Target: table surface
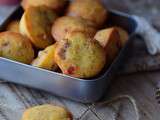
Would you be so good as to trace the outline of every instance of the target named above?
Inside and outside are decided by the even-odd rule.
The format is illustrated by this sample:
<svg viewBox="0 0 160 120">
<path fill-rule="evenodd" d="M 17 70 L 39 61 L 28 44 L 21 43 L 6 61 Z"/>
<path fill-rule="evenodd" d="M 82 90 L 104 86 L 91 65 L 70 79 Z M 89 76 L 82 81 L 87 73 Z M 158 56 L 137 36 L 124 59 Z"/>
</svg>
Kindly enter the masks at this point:
<svg viewBox="0 0 160 120">
<path fill-rule="evenodd" d="M 108 120 L 106 116 L 101 113 L 105 113 L 105 109 L 101 111 L 98 107 L 95 112 L 92 107 L 91 109 L 90 104 L 83 104 L 75 102 L 59 97 L 41 91 L 35 90 L 17 85 L 16 85 L 9 83 L 4 83 L 0 84 L 0 107 L 0 120 L 13 120 L 13 115 L 15 116 L 14 112 L 17 112 L 16 109 L 22 109 L 27 108 L 31 106 L 47 103 L 50 103 L 67 107 L 72 113 L 73 114 L 75 119 L 81 118 L 85 120 Z M 116 76 L 114 80 L 112 82 L 109 88 L 106 92 L 106 100 L 107 100 L 114 97 L 115 96 L 124 94 L 127 95 L 133 96 L 137 103 L 138 107 L 140 111 L 141 120 L 159 120 L 160 118 L 160 107 L 155 99 L 156 83 L 159 80 L 160 76 L 160 71 L 156 71 L 152 72 L 145 72 L 132 73 L 128 74 L 124 73 L 123 75 Z M 123 7 L 122 5 L 117 3 L 117 0 L 110 0 L 105 3 L 111 5 L 108 7 L 112 7 L 127 12 L 136 14 L 141 15 L 145 17 L 149 20 L 154 22 L 153 24 L 157 27 L 159 27 L 159 24 L 158 19 L 160 15 L 158 17 L 157 11 L 160 9 L 158 8 L 160 4 L 159 0 L 144 0 L 138 2 L 137 0 L 123 0 L 120 2 L 124 2 Z M 15 110 L 12 115 L 10 111 L 11 110 L 7 110 L 7 106 L 12 106 L 13 110 L 15 109 Z M 134 118 L 128 118 L 128 120 L 132 120 Z M 2 16 L 1 11 L 0 9 L 1 18 Z M 131 63 L 134 64 L 133 60 Z M 118 118 L 115 120 L 119 120 Z M 130 70 L 133 72 L 132 69 Z M 147 9 L 149 8 L 150 10 Z M 148 61 L 148 56 L 147 59 Z M 6 104 L 6 109 L 5 107 Z"/>
<path fill-rule="evenodd" d="M 63 106 L 64 106 L 70 110 L 74 116 L 75 119 L 82 118 L 84 118 L 81 120 L 113 120 L 111 119 L 107 119 L 108 117 L 109 116 L 104 116 L 100 114 L 105 113 L 105 109 L 101 110 L 97 109 L 96 112 L 94 111 L 90 108 L 91 104 L 83 104 L 75 102 L 59 97 L 40 91 L 35 90 L 12 84 L 2 83 L 4 84 L 0 84 L 0 106 L 2 105 L 3 108 L 0 107 L 0 119 L 3 120 L 13 120 L 12 118 L 15 111 L 13 113 L 9 110 L 5 108 L 5 105 L 10 107 L 14 110 L 19 111 L 21 112 L 17 114 L 20 115 L 23 113 L 19 109 L 29 108 L 28 107 L 36 105 L 49 103 L 58 105 Z M 160 76 L 160 72 L 155 72 L 151 73 L 143 73 L 130 75 L 120 76 L 116 78 L 112 81 L 111 85 L 107 91 L 106 100 L 108 100 L 113 97 L 119 95 L 123 95 L 121 94 L 133 96 L 137 103 L 138 107 L 140 111 L 141 120 L 159 120 L 160 107 L 157 103 L 155 99 L 156 81 L 158 81 Z M 132 117 L 132 119 L 128 117 L 129 118 L 125 120 L 134 120 Z M 86 110 L 88 113 L 88 108 L 90 113 L 86 115 Z"/>
</svg>

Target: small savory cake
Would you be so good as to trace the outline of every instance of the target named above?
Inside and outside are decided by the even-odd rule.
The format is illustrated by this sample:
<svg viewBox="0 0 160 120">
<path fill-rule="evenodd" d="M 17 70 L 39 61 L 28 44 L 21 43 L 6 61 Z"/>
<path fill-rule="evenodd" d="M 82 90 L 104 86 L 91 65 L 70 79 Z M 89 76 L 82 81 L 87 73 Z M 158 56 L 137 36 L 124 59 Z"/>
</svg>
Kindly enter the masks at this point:
<svg viewBox="0 0 160 120">
<path fill-rule="evenodd" d="M 69 7 L 67 13 L 67 15 L 72 16 L 81 17 L 92 22 L 96 24 L 97 27 L 101 27 L 107 19 L 108 15 L 108 11 L 106 9 L 100 1 L 101 0 L 76 0 L 72 2 Z"/>
<path fill-rule="evenodd" d="M 128 32 L 122 28 L 120 27 L 116 27 L 117 31 L 118 30 L 120 37 L 120 39 L 121 47 L 125 46 L 126 43 L 129 38 Z"/>
<path fill-rule="evenodd" d="M 51 32 L 51 28 L 54 21 L 57 17 L 56 13 L 49 8 L 45 6 L 40 6 L 36 7 L 30 7 L 27 9 L 26 10 L 23 15 L 20 22 L 20 30 L 21 34 L 22 34 L 28 37 L 31 41 L 35 47 L 43 49 L 44 48 L 54 43 L 54 39 L 52 37 Z"/>
<path fill-rule="evenodd" d="M 22 7 L 26 10 L 28 8 L 32 6 L 40 6 L 44 5 L 58 12 L 62 10 L 66 4 L 68 0 L 22 0 L 22 4 L 21 2 Z"/>
<path fill-rule="evenodd" d="M 57 68 L 57 66 L 54 59 L 54 55 L 56 46 L 56 43 L 54 44 L 50 46 L 49 46 L 42 51 L 41 50 L 38 54 L 38 56 L 32 63 L 33 66 L 49 70 L 56 70 Z"/>
<path fill-rule="evenodd" d="M 66 34 L 74 31 L 79 31 L 84 32 L 90 35 L 90 36 L 94 36 L 96 32 L 96 30 L 92 25 L 92 23 L 87 22 L 83 19 L 74 17 L 66 16 L 65 16 L 58 18 L 54 23 L 54 24 L 52 28 L 52 36 L 56 39 L 54 40 L 59 41 L 65 38 Z"/>
<path fill-rule="evenodd" d="M 106 60 L 104 49 L 95 41 L 93 40 L 88 36 L 84 33 L 80 32 L 71 32 L 73 33 L 69 33 L 65 38 L 65 41 L 58 42 L 55 53 L 55 60 L 58 65 L 64 74 L 79 78 L 88 78 L 93 77 L 99 74 L 104 67 Z"/>
<path fill-rule="evenodd" d="M 72 116 L 70 112 L 69 112 L 64 108 L 57 106 L 47 104 L 45 105 L 41 105 L 30 108 L 25 111 L 22 117 L 22 120 L 72 120 Z"/>
<path fill-rule="evenodd" d="M 0 33 L 0 56 L 3 57 L 14 60 L 18 61 L 23 63 L 30 64 L 34 57 L 34 51 L 30 42 L 27 38 L 18 33 L 12 32 L 6 31 L 8 32 L 4 32 Z"/>
<path fill-rule="evenodd" d="M 118 30 L 114 27 L 110 28 L 109 28 L 98 31 L 95 36 L 94 39 L 99 42 L 100 45 L 105 49 L 107 60 L 106 60 L 108 65 L 109 64 L 110 64 L 117 55 L 119 51 L 120 47 L 120 36 Z"/>
<path fill-rule="evenodd" d="M 19 33 L 19 21 L 17 20 L 13 20 L 15 21 L 12 21 L 7 25 L 6 30 L 8 31 L 15 32 Z"/>
</svg>

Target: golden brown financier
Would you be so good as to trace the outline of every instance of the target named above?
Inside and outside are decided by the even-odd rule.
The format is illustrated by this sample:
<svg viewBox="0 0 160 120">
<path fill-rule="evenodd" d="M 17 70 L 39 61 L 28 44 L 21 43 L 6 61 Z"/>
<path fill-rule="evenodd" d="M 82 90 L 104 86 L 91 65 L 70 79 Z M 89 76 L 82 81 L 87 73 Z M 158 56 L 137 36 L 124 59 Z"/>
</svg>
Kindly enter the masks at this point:
<svg viewBox="0 0 160 120">
<path fill-rule="evenodd" d="M 30 108 L 25 111 L 23 115 L 21 120 L 72 120 L 72 116 L 70 112 L 65 109 L 66 108 L 61 107 L 48 104 L 44 104 L 46 105 L 41 105 L 33 107 Z"/>
<path fill-rule="evenodd" d="M 38 48 L 43 49 L 50 45 L 54 43 L 54 39 L 52 37 L 51 32 L 51 28 L 54 21 L 57 17 L 56 13 L 49 8 L 45 6 L 39 6 L 37 7 L 29 7 L 24 13 L 20 21 L 20 30 L 21 34 L 22 34 L 28 37 L 31 41 L 34 46 Z"/>
<path fill-rule="evenodd" d="M 15 32 L 19 33 L 19 20 L 16 20 L 12 21 L 7 25 L 6 30 L 8 31 Z"/>
<path fill-rule="evenodd" d="M 98 31 L 95 36 L 94 39 L 99 42 L 100 45 L 105 49 L 107 60 L 106 60 L 108 65 L 112 62 L 117 55 L 119 51 L 120 47 L 120 36 L 118 30 L 114 27 L 110 27 L 112 28 L 108 28 Z"/>
<path fill-rule="evenodd" d="M 53 25 L 52 28 L 52 35 L 55 39 L 57 41 L 63 40 L 65 38 L 66 34 L 71 32 L 76 31 L 84 32 L 92 37 L 95 35 L 96 31 L 96 30 L 92 25 L 92 23 L 88 22 L 87 23 L 84 19 L 80 18 L 73 17 L 69 16 L 64 16 L 62 17 L 61 17 L 57 19 L 56 20 Z"/>
<path fill-rule="evenodd" d="M 70 4 L 68 9 L 67 11 L 67 15 L 72 16 L 81 17 L 85 19 L 94 23 L 96 24 L 94 25 L 98 27 L 98 28 L 102 26 L 105 22 L 106 21 L 108 16 L 108 12 L 101 2 L 99 1 L 101 0 L 76 0 L 74 1 Z"/>
<path fill-rule="evenodd" d="M 56 47 L 56 43 L 54 44 L 50 46 L 49 46 L 42 51 L 41 50 L 38 54 L 38 56 L 32 63 L 33 66 L 49 70 L 53 70 L 53 71 L 57 69 L 57 64 L 55 63 L 54 56 L 55 51 Z"/>
<path fill-rule="evenodd" d="M 106 60 L 104 49 L 99 45 L 99 43 L 93 40 L 87 34 L 80 32 L 71 32 L 73 33 L 69 33 L 65 38 L 67 40 L 59 42 L 58 42 L 55 53 L 55 60 L 58 65 L 64 74 L 79 78 L 88 78 L 93 77 L 99 74 L 104 67 Z"/>
<path fill-rule="evenodd" d="M 3 57 L 17 61 L 28 64 L 30 64 L 34 57 L 34 51 L 30 42 L 27 38 L 18 33 L 12 32 L 6 31 L 8 32 L 4 32 L 0 33 L 0 56 Z"/>
</svg>

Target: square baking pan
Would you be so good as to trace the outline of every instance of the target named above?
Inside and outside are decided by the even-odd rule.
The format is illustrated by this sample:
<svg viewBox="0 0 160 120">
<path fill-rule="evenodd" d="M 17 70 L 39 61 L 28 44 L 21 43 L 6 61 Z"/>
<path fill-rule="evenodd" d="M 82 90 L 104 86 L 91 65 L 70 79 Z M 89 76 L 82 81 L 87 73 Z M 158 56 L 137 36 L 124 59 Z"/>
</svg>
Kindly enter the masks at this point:
<svg viewBox="0 0 160 120">
<path fill-rule="evenodd" d="M 120 12 L 112 10 L 108 10 L 110 11 L 109 25 L 119 26 L 123 28 L 129 32 L 130 38 L 127 43 L 125 47 L 121 49 L 118 55 L 113 62 L 109 67 L 110 68 L 104 68 L 104 69 L 101 73 L 101 74 L 94 78 L 88 79 L 80 79 L 72 77 L 59 73 L 42 69 L 14 61 L 4 58 L 0 57 L 0 79 L 10 82 L 42 90 L 52 93 L 58 96 L 61 96 L 67 98 L 84 103 L 89 103 L 94 102 L 102 98 L 110 81 L 114 76 L 118 70 L 119 66 L 124 64 L 123 62 L 129 51 L 131 43 L 131 39 L 135 31 L 137 25 L 135 20 L 130 16 Z M 23 13 L 23 11 L 21 7 L 17 7 L 17 8 L 6 20 L 0 27 L 0 30 L 3 31 L 8 22 L 16 18 L 20 18 L 20 17 Z"/>
</svg>

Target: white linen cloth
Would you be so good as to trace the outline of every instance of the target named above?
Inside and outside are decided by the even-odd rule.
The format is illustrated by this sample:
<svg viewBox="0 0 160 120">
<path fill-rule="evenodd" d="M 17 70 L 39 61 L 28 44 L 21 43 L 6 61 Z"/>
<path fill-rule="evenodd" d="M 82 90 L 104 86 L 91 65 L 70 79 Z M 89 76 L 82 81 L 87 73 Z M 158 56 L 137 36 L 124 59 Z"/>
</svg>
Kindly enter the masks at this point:
<svg viewBox="0 0 160 120">
<path fill-rule="evenodd" d="M 154 55 L 158 54 L 159 52 L 160 54 L 160 33 L 154 28 L 152 26 L 147 20 L 142 17 L 140 17 L 133 15 L 133 17 L 136 21 L 137 23 L 136 34 L 137 34 L 141 35 L 144 39 L 144 41 L 146 45 L 147 49 L 149 53 L 149 54 Z"/>
</svg>

